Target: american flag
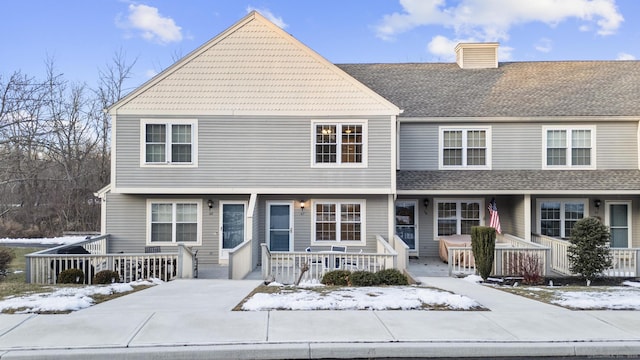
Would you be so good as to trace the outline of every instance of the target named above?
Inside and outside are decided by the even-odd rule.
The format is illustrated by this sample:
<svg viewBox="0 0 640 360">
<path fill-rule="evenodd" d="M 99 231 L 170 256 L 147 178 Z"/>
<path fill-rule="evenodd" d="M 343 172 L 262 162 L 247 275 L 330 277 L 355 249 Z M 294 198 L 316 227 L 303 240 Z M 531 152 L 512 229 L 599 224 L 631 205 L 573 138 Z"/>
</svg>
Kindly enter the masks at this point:
<svg viewBox="0 0 640 360">
<path fill-rule="evenodd" d="M 490 221 L 489 226 L 495 228 L 497 233 L 500 234 L 502 233 L 501 228 L 499 216 L 495 200 L 495 198 L 493 198 L 489 204 L 488 209 L 490 213 Z"/>
</svg>

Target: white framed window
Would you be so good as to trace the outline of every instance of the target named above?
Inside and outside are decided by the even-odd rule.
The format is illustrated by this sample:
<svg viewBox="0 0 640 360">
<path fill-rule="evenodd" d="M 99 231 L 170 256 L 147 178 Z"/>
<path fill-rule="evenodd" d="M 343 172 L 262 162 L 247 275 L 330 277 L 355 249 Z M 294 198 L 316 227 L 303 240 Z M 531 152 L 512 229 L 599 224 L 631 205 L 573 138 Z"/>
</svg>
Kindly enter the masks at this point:
<svg viewBox="0 0 640 360">
<path fill-rule="evenodd" d="M 169 120 L 143 119 L 141 122 L 141 128 L 140 132 L 141 136 L 141 166 L 165 166 L 169 165 L 188 166 L 197 166 L 197 139 L 198 135 L 197 128 L 197 120 Z"/>
<path fill-rule="evenodd" d="M 556 126 L 547 126 L 543 128 L 543 169 L 595 169 L 595 136 L 596 130 L 595 126 L 564 127 Z"/>
<path fill-rule="evenodd" d="M 588 199 L 538 199 L 537 202 L 537 232 L 542 235 L 560 238 L 569 238 L 571 235 L 571 230 L 577 221 L 588 216 Z"/>
<path fill-rule="evenodd" d="M 365 224 L 365 202 L 362 200 L 319 200 L 314 202 L 313 207 L 313 237 L 312 244 L 319 245 L 329 244 L 337 242 L 346 242 L 357 245 L 363 245 L 366 243 Z"/>
<path fill-rule="evenodd" d="M 471 234 L 471 226 L 480 226 L 484 224 L 484 199 L 435 199 L 435 210 L 434 214 L 435 220 L 435 234 L 434 241 L 440 236 L 462 234 Z"/>
<path fill-rule="evenodd" d="M 491 127 L 439 127 L 439 169 L 491 169 Z"/>
<path fill-rule="evenodd" d="M 326 122 L 314 121 L 312 124 L 312 166 L 322 167 L 326 166 L 367 167 L 367 121 L 335 122 Z"/>
<path fill-rule="evenodd" d="M 193 245 L 200 245 L 201 241 L 202 205 L 201 201 L 193 200 L 153 200 L 147 200 L 147 245 L 174 245 L 178 243 L 183 243 Z"/>
</svg>

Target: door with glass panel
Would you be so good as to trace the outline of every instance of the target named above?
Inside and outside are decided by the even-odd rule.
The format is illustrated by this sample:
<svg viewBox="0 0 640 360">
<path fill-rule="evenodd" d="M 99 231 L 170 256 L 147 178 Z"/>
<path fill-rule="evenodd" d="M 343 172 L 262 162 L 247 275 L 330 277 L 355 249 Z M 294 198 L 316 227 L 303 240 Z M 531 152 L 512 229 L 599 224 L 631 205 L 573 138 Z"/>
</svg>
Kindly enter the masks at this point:
<svg viewBox="0 0 640 360">
<path fill-rule="evenodd" d="M 292 212 L 293 208 L 290 203 L 282 202 L 269 202 L 267 205 L 267 233 L 268 243 L 270 251 L 293 251 L 293 221 Z"/>
<path fill-rule="evenodd" d="M 605 219 L 605 223 L 609 226 L 610 232 L 610 246 L 613 248 L 629 248 L 629 243 L 631 227 L 631 223 L 630 202 L 606 202 Z"/>
<path fill-rule="evenodd" d="M 245 214 L 246 210 L 246 203 L 244 202 L 221 201 L 220 204 L 220 260 L 228 260 L 228 254 L 230 250 L 243 243 L 246 239 L 246 218 Z"/>
<path fill-rule="evenodd" d="M 397 201 L 395 205 L 395 232 L 407 245 L 412 253 L 417 250 L 416 212 L 417 208 L 417 201 Z"/>
</svg>

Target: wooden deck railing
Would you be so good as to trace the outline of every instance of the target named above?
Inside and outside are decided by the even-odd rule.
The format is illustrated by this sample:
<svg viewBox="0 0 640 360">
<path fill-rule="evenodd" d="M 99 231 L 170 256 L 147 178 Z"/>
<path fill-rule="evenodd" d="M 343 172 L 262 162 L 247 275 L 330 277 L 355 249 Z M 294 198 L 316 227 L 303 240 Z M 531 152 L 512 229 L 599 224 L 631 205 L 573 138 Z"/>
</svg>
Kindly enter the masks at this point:
<svg viewBox="0 0 640 360">
<path fill-rule="evenodd" d="M 302 276 L 301 282 L 320 281 L 326 272 L 335 270 L 366 271 L 374 272 L 385 269 L 395 267 L 398 255 L 384 239 L 380 237 L 384 243 L 378 242 L 378 253 L 333 252 L 329 251 L 305 252 L 271 252 L 264 243 L 262 245 L 262 272 L 265 279 L 272 277 L 275 281 L 286 284 L 295 283 L 300 275 L 302 267 L 306 265 L 309 269 Z"/>
</svg>

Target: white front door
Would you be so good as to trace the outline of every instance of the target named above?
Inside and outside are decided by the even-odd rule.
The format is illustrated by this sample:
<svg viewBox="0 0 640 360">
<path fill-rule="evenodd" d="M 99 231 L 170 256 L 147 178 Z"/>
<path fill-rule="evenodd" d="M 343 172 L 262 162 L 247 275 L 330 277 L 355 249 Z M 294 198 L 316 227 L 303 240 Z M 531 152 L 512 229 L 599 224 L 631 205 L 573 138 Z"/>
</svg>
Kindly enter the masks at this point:
<svg viewBox="0 0 640 360">
<path fill-rule="evenodd" d="M 292 203 L 282 202 L 267 202 L 267 232 L 268 244 L 270 251 L 293 251 L 293 208 Z"/>
<path fill-rule="evenodd" d="M 219 241 L 220 245 L 220 251 L 219 260 L 228 260 L 228 252 L 232 249 L 246 241 L 246 202 L 238 201 L 220 201 L 220 237 Z"/>
<path fill-rule="evenodd" d="M 631 230 L 631 201 L 605 201 L 605 224 L 610 228 L 610 246 L 613 248 L 630 248 Z"/>
</svg>

